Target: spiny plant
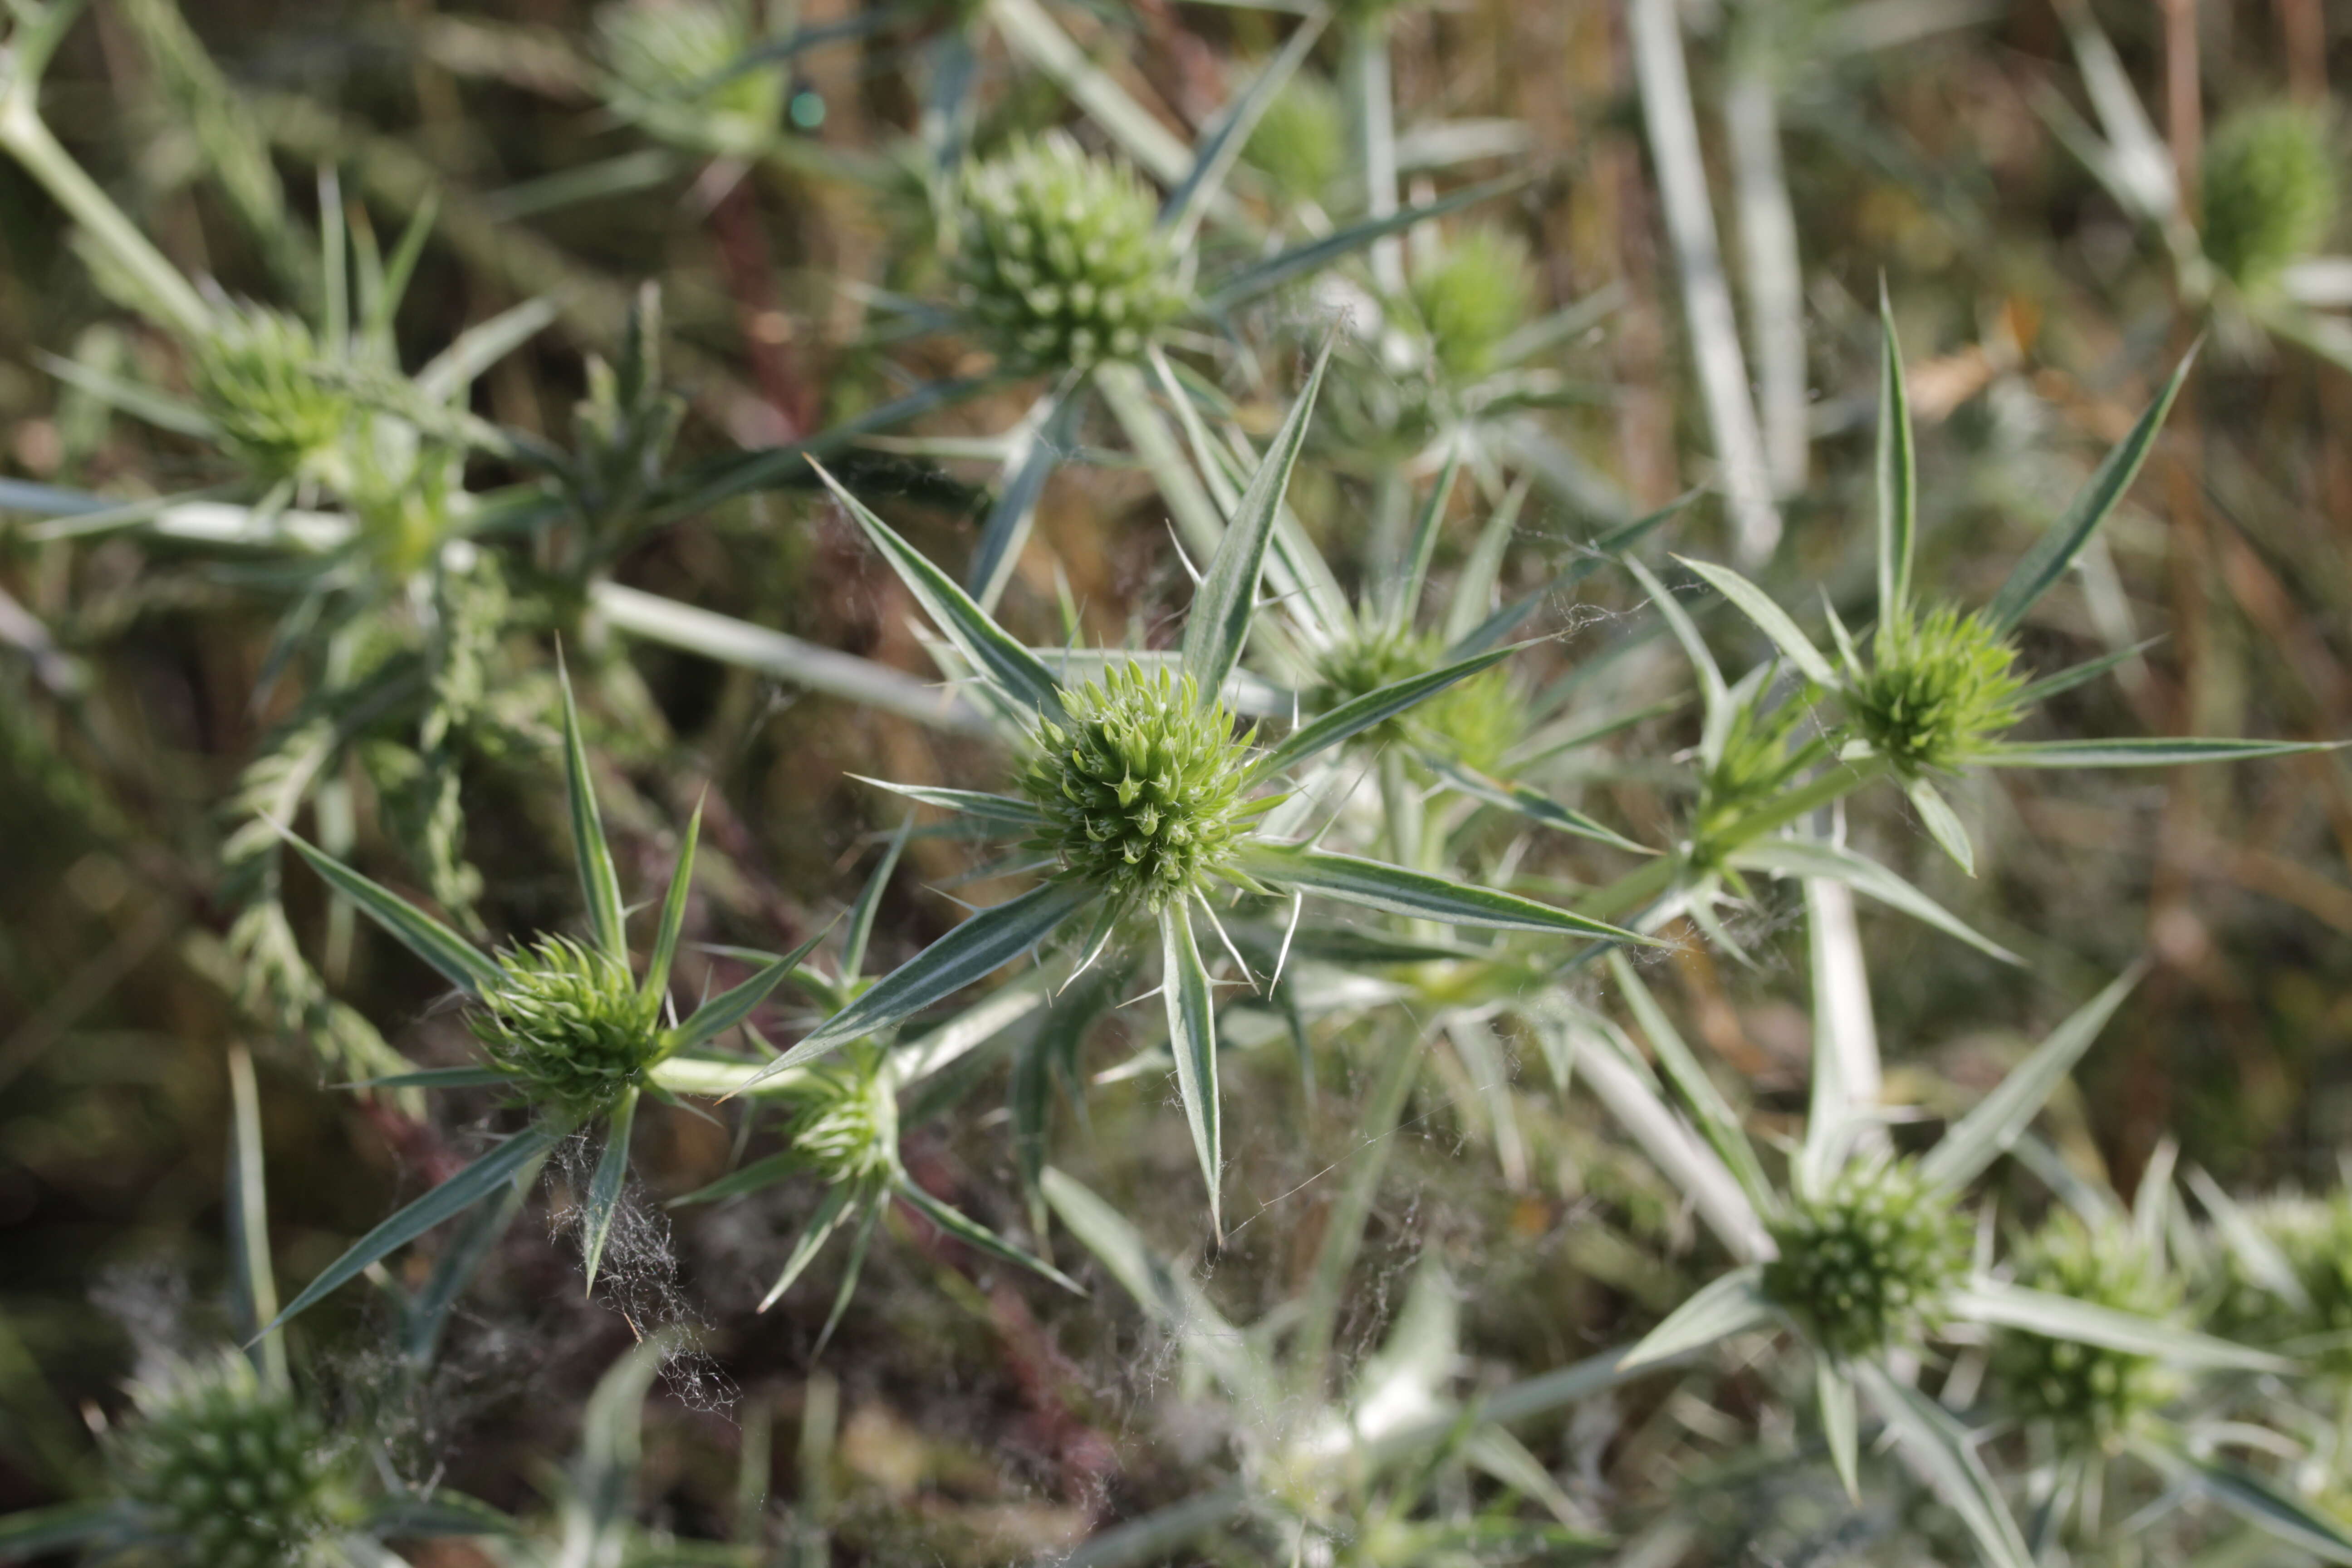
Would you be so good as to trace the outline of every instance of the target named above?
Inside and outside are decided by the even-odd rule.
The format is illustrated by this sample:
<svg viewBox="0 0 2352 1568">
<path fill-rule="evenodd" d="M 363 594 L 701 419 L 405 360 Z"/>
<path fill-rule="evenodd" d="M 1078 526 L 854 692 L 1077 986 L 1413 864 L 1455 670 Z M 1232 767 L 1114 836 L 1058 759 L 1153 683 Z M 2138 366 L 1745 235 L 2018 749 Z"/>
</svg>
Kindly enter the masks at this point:
<svg viewBox="0 0 2352 1568">
<path fill-rule="evenodd" d="M 2240 289 L 2253 293 L 2273 287 L 2289 265 L 2318 254 L 2327 239 L 2339 201 L 2339 159 L 2329 144 L 2329 126 L 2322 115 L 2305 107 L 2284 103 L 2241 110 L 2217 125 L 2203 152 L 2200 231 L 2207 258 Z"/>
<path fill-rule="evenodd" d="M 455 1537 L 492 1533 L 503 1527 L 497 1512 L 453 1492 L 432 1496 L 381 1480 L 393 1472 L 361 1433 L 329 1421 L 310 1379 L 297 1377 L 283 1338 L 259 1332 L 276 1313 L 276 1285 L 270 1257 L 257 1083 L 249 1057 L 239 1047 L 227 1059 L 232 1113 L 226 1184 L 232 1327 L 248 1345 L 166 1356 L 131 1385 L 132 1410 L 105 1438 L 105 1487 L 89 1499 L 0 1519 L 0 1561 L 22 1561 L 74 1549 L 108 1560 L 161 1561 L 193 1568 L 345 1568 L 389 1560 L 385 1539 L 427 1533 Z M 429 1362 L 455 1297 L 454 1280 L 480 1257 L 478 1247 L 454 1252 L 418 1292 L 392 1288 L 411 1371 Z"/>
<path fill-rule="evenodd" d="M 782 74 L 746 59 L 761 38 L 753 0 L 617 0 L 596 12 L 595 26 L 609 100 L 615 110 L 659 140 L 708 154 L 750 158 L 768 150 L 779 139 L 786 90 Z"/>
<path fill-rule="evenodd" d="M 1323 370 L 1321 361 L 1255 472 L 1202 578 L 1174 666 L 1146 669 L 1139 656 L 1109 656 L 1105 676 L 1075 688 L 1000 627 L 974 600 L 827 475 L 823 476 L 971 673 L 980 692 L 1029 739 L 1023 797 L 900 785 L 901 793 L 1027 835 L 1055 858 L 1041 886 L 971 919 L 820 1026 L 770 1068 L 780 1072 L 911 1016 L 1043 942 L 1083 913 L 1091 919 L 1076 966 L 1081 973 L 1129 935 L 1136 917 L 1156 925 L 1166 1015 L 1180 1087 L 1215 1220 L 1223 1161 L 1213 982 L 1197 937 L 1196 913 L 1231 951 L 1213 902 L 1218 896 L 1289 897 L 1295 911 L 1309 894 L 1442 923 L 1638 942 L 1618 928 L 1508 893 L 1467 887 L 1405 867 L 1316 849 L 1259 792 L 1300 765 L 1496 663 L 1510 650 L 1490 651 L 1376 689 L 1300 725 L 1270 747 L 1236 735 L 1222 700 L 1257 615 L 1256 592 Z"/>
</svg>

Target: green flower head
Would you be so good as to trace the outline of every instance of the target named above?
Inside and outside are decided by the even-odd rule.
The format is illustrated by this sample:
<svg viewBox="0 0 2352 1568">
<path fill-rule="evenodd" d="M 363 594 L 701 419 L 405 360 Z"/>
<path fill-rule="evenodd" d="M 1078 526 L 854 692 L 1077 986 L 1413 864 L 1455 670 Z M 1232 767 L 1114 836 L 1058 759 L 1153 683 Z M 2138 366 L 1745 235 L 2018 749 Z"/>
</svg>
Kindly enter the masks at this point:
<svg viewBox="0 0 2352 1568">
<path fill-rule="evenodd" d="M 786 91 L 783 75 L 773 68 L 729 73 L 760 40 L 756 22 L 745 0 L 622 0 L 599 11 L 596 25 L 613 107 L 658 138 L 698 150 L 735 154 L 755 153 L 777 131 Z"/>
<path fill-rule="evenodd" d="M 2024 714 L 2017 700 L 2025 685 L 2014 668 L 2014 645 L 1982 618 L 1947 605 L 1891 624 L 1878 638 L 1870 666 L 1846 697 L 1855 724 L 1870 743 L 1906 776 L 1949 769 L 1970 751 L 2016 724 Z"/>
<path fill-rule="evenodd" d="M 1087 153 L 1064 133 L 1017 141 L 1009 150 L 977 165 L 966 178 L 954 269 L 965 309 L 1004 359 L 1023 366 L 1059 369 L 1134 358 L 1184 304 L 1175 248 L 1159 226 L 1153 195 L 1133 171 Z"/>
<path fill-rule="evenodd" d="M 1283 195 L 1294 201 L 1315 201 L 1325 197 L 1340 176 L 1348 159 L 1346 110 L 1329 79 L 1301 70 L 1277 94 L 1251 133 L 1242 156 L 1249 164 L 1264 173 Z"/>
<path fill-rule="evenodd" d="M 1137 903 L 1154 910 L 1197 889 L 1228 861 L 1249 820 L 1273 804 L 1273 796 L 1244 800 L 1250 740 L 1234 738 L 1234 717 L 1222 702 L 1202 704 L 1192 677 L 1129 665 L 1108 668 L 1100 679 L 1063 696 L 1069 724 L 1044 722 L 1036 732 L 1034 753 L 1019 778 L 1022 790 L 1046 814 L 1047 826 L 1032 844 L 1059 859 L 1064 875 L 1099 889 L 1121 904 Z"/>
<path fill-rule="evenodd" d="M 2328 147 L 2326 121 L 2301 105 L 2279 103 L 2242 111 L 2223 122 L 2206 148 L 2203 174 L 2203 247 L 2210 260 L 2241 289 L 2258 289 L 2273 281 L 2287 264 L 2315 252 L 2325 244 L 2339 197 L 2338 161 Z"/>
<path fill-rule="evenodd" d="M 1368 750 L 1402 742 L 1410 735 L 1449 757 L 1481 770 L 1492 769 L 1524 735 L 1527 724 L 1526 705 L 1504 668 L 1496 667 L 1447 687 L 1412 708 L 1363 731 L 1354 743 Z M 1436 636 L 1408 631 L 1377 631 L 1332 647 L 1318 659 L 1318 706 L 1325 710 L 1396 682 L 1435 669 L 1444 658 L 1444 646 Z"/>
<path fill-rule="evenodd" d="M 296 317 L 262 307 L 236 303 L 217 310 L 212 331 L 194 343 L 190 367 L 194 393 L 232 454 L 266 481 L 327 478 L 354 418 L 350 396 L 319 378 L 320 349 L 310 329 Z"/>
<path fill-rule="evenodd" d="M 2159 1362 L 2151 1357 L 2006 1329 L 1995 1340 L 1992 1355 L 1994 1384 L 2007 1407 L 2024 1418 L 2051 1423 L 2068 1439 L 2106 1447 L 2124 1435 L 2137 1419 L 2166 1402 L 2178 1384 Z M 2119 1226 L 2094 1230 L 2071 1214 L 2060 1214 L 2021 1248 L 2015 1259 L 2019 1284 L 2149 1320 L 2168 1320 L 2181 1306 L 2181 1289 L 2137 1238 Z"/>
<path fill-rule="evenodd" d="M 1491 226 L 1475 226 L 1448 239 L 1433 263 L 1416 268 L 1409 289 L 1412 304 L 1429 337 L 1433 355 L 1439 369 L 1453 380 L 1470 380 L 1493 368 L 1497 349 L 1533 312 L 1536 285 L 1528 247 L 1520 237 Z"/>
<path fill-rule="evenodd" d="M 898 1129 L 896 1085 L 878 1051 L 852 1049 L 838 1059 L 811 1068 L 807 1089 L 793 1095 L 798 1106 L 790 1134 L 791 1146 L 807 1167 L 831 1184 L 870 1184 L 893 1175 L 898 1169 Z"/>
<path fill-rule="evenodd" d="M 499 983 L 487 989 L 470 1021 L 474 1033 L 494 1062 L 517 1076 L 528 1097 L 572 1113 L 590 1113 L 613 1105 L 658 1057 L 661 1040 L 656 999 L 642 995 L 624 966 L 591 948 L 562 936 L 547 936 L 527 948 L 499 953 Z"/>
<path fill-rule="evenodd" d="M 2225 1255 L 2206 1294 L 2204 1315 L 2208 1331 L 2251 1344 L 2285 1347 L 2329 1377 L 2352 1380 L 2352 1194 L 2340 1192 L 2324 1199 L 2297 1196 L 2277 1198 L 2250 1207 L 2250 1219 L 2282 1257 L 2302 1290 L 2308 1305 L 2293 1303 L 2254 1279 L 2234 1255 Z"/>
<path fill-rule="evenodd" d="M 1820 1196 L 1797 1199 L 1770 1229 L 1780 1256 L 1764 1268 L 1767 1296 L 1799 1321 L 1824 1350 L 1843 1359 L 1875 1353 L 1934 1324 L 1941 1300 L 1967 1276 L 1970 1263 L 1970 1227 L 1947 1194 L 1927 1186 L 1909 1159 L 1849 1165 Z"/>
<path fill-rule="evenodd" d="M 181 1560 L 205 1568 L 278 1568 L 306 1561 L 314 1543 L 331 1531 L 340 1510 L 344 1479 L 338 1455 L 323 1426 L 288 1392 L 266 1385 L 242 1353 L 231 1352 L 178 1369 L 163 1385 L 138 1391 L 138 1416 L 124 1431 L 111 1457 L 120 1486 L 152 1531 L 174 1543 Z"/>
</svg>

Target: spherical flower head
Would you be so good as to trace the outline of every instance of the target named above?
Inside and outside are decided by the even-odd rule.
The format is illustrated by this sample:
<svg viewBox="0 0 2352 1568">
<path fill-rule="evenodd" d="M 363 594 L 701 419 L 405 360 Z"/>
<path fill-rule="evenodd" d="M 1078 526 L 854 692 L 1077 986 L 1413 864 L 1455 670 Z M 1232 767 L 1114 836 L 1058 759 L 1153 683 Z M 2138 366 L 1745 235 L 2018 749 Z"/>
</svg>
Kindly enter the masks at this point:
<svg viewBox="0 0 2352 1568">
<path fill-rule="evenodd" d="M 1997 1389 L 2008 1408 L 2024 1418 L 2050 1423 L 2069 1442 L 2110 1447 L 2143 1415 L 2162 1405 L 2177 1392 L 2177 1382 L 2155 1358 L 2006 1329 L 1995 1339 L 1991 1363 Z M 2120 1226 L 2094 1230 L 2071 1214 L 2061 1214 L 2020 1249 L 2015 1260 L 2019 1284 L 2154 1321 L 2170 1319 L 2180 1308 L 2182 1291 L 2152 1253 Z"/>
<path fill-rule="evenodd" d="M 1244 800 L 1250 738 L 1235 739 L 1234 715 L 1222 702 L 1202 703 L 1192 677 L 1123 664 L 1108 669 L 1098 680 L 1063 694 L 1069 723 L 1043 722 L 1019 784 L 1043 811 L 1048 825 L 1032 845 L 1056 857 L 1066 876 L 1099 889 L 1115 901 L 1157 909 L 1200 888 L 1232 855 L 1250 819 L 1272 804 L 1272 797 Z"/>
<path fill-rule="evenodd" d="M 1848 696 L 1848 706 L 1862 734 L 1904 774 L 1911 776 L 1954 767 L 1972 750 L 2013 726 L 2023 715 L 2017 700 L 2025 683 L 2014 670 L 2014 644 L 1984 620 L 1946 605 L 1895 624 L 1879 637 L 1868 670 Z"/>
<path fill-rule="evenodd" d="M 1009 150 L 975 166 L 965 181 L 953 268 L 964 309 L 1005 360 L 1021 367 L 1051 370 L 1087 367 L 1105 360 L 1132 360 L 1182 307 L 1176 250 L 1158 223 L 1154 196 L 1131 169 L 1087 154 L 1066 134 L 1016 141 Z"/>
<path fill-rule="evenodd" d="M 895 1082 L 884 1068 L 880 1052 L 852 1050 L 811 1070 L 807 1090 L 795 1096 L 799 1108 L 792 1124 L 791 1145 L 807 1166 L 831 1184 L 873 1184 L 898 1169 L 898 1125 Z"/>
<path fill-rule="evenodd" d="M 755 152 L 777 130 L 786 90 L 783 75 L 772 68 L 728 74 L 760 40 L 756 20 L 745 0 L 620 0 L 597 13 L 600 51 L 610 75 L 609 90 L 614 109 L 663 140 L 702 151 L 741 155 Z"/>
<path fill-rule="evenodd" d="M 1328 79 L 1304 70 L 1295 75 L 1268 107 L 1247 140 L 1242 158 L 1265 174 L 1283 195 L 1295 202 L 1318 201 L 1330 192 L 1347 164 L 1347 112 L 1337 90 Z"/>
<path fill-rule="evenodd" d="M 2205 152 L 2202 184 L 2203 247 L 2210 260 L 2241 289 L 2258 290 L 2270 284 L 2289 263 L 2317 252 L 2326 240 L 2339 197 L 2337 160 L 2329 148 L 2326 119 L 2304 106 L 2282 102 L 2243 111 L 2225 121 L 2210 139 Z"/>
<path fill-rule="evenodd" d="M 139 1416 L 126 1426 L 111 1458 L 120 1487 L 154 1533 L 176 1544 L 180 1560 L 206 1568 L 277 1568 L 303 1562 L 336 1521 L 343 1481 L 342 1466 L 324 1427 L 289 1393 L 267 1386 L 242 1354 L 233 1352 L 184 1367 L 161 1386 L 138 1391 Z"/>
<path fill-rule="evenodd" d="M 1850 1165 L 1817 1197 L 1796 1200 L 1770 1229 L 1780 1255 L 1764 1268 L 1767 1296 L 1798 1320 L 1822 1348 L 1839 1358 L 1859 1357 L 1886 1349 L 1933 1325 L 1944 1297 L 1963 1280 L 1970 1267 L 1970 1228 L 1946 1193 L 1928 1188 L 1908 1159 Z"/>
<path fill-rule="evenodd" d="M 1506 670 L 1497 666 L 1447 687 L 1405 711 L 1363 731 L 1354 743 L 1372 749 L 1403 741 L 1409 734 L 1452 759 L 1481 770 L 1490 770 L 1524 737 L 1527 722 L 1526 705 Z M 1438 667 L 1445 653 L 1441 639 L 1430 635 L 1406 631 L 1372 633 L 1331 647 L 1318 659 L 1317 705 L 1322 711 Z"/>
<path fill-rule="evenodd" d="M 656 1003 L 640 996 L 625 967 L 598 952 L 564 937 L 549 936 L 530 947 L 498 954 L 501 982 L 488 992 L 470 1020 L 474 1033 L 494 1062 L 515 1075 L 530 1099 L 577 1118 L 612 1106 L 657 1058 L 660 1037 Z"/>
<path fill-rule="evenodd" d="M 1318 709 L 1327 710 L 1433 668 L 1439 649 L 1435 639 L 1412 631 L 1371 631 L 1329 647 L 1316 660 L 1319 687 L 1315 695 Z M 1405 715 L 1397 715 L 1359 734 L 1358 745 L 1376 748 L 1405 738 Z"/>
<path fill-rule="evenodd" d="M 2249 1206 L 2249 1218 L 2284 1259 L 2308 1300 L 2308 1310 L 2291 1303 L 2252 1277 L 2233 1255 L 2222 1250 L 2215 1279 L 2203 1292 L 2205 1326 L 2210 1332 L 2248 1343 L 2285 1348 L 2326 1376 L 2352 1382 L 2352 1195 L 2340 1192 L 2324 1199 L 2297 1196 L 2278 1198 Z"/>
<path fill-rule="evenodd" d="M 348 394 L 319 378 L 321 351 L 310 329 L 296 317 L 257 306 L 233 303 L 217 310 L 210 331 L 194 344 L 190 366 L 193 392 L 235 456 L 258 477 L 269 481 L 325 478 L 352 422 L 353 406 Z"/>
<path fill-rule="evenodd" d="M 1531 316 L 1535 300 L 1535 280 L 1528 247 L 1518 237 L 1489 226 L 1474 226 L 1448 239 L 1433 263 L 1416 268 L 1409 287 L 1412 304 L 1430 339 L 1432 353 L 1439 369 L 1453 381 L 1471 380 L 1493 368 L 1500 344 Z"/>
</svg>

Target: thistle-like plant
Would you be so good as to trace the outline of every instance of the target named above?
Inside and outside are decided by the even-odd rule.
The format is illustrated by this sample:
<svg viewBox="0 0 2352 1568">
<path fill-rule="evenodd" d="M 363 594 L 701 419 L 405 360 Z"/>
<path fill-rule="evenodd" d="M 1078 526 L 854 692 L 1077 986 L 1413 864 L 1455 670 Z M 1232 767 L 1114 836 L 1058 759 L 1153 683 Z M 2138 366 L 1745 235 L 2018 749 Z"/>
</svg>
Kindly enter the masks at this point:
<svg viewBox="0 0 2352 1568">
<path fill-rule="evenodd" d="M 2203 152 L 2200 233 L 2206 256 L 2242 291 L 2257 294 L 2278 286 L 2288 267 L 2321 254 L 2340 201 L 2340 159 L 2329 143 L 2329 125 L 2323 115 L 2302 104 L 2280 103 L 2240 110 L 2216 126 Z"/>
<path fill-rule="evenodd" d="M 2009 1279 L 1978 1251 L 1963 1203 L 1968 1187 L 2016 1142 L 2128 994 L 2137 976 L 2126 974 L 2067 1018 L 1934 1144 L 1915 1156 L 1886 1150 L 1878 1107 L 1854 1098 L 1853 1085 L 1876 1080 L 1874 1036 L 1856 952 L 1817 917 L 1811 924 L 1816 1015 L 1809 1114 L 1782 1183 L 1774 1183 L 1735 1112 L 1633 967 L 1613 954 L 1609 971 L 1685 1121 L 1675 1118 L 1624 1031 L 1594 1015 L 1583 1025 L 1586 1081 L 1690 1194 L 1738 1266 L 1694 1295 L 1627 1353 L 1631 1365 L 1679 1356 L 1753 1331 L 1788 1333 L 1811 1358 L 1822 1436 L 1849 1494 L 1859 1498 L 1859 1394 L 1867 1395 L 1897 1447 L 1966 1524 L 1984 1560 L 1997 1568 L 2022 1568 L 2033 1556 L 1964 1426 L 1913 1384 L 1905 1362 L 1952 1325 L 2018 1333 L 2189 1370 L 2281 1370 L 2279 1358 L 2108 1303 Z"/>
<path fill-rule="evenodd" d="M 1258 613 L 1255 595 L 1322 373 L 1320 363 L 1252 479 L 1201 582 L 1175 664 L 1112 655 L 1097 679 L 1074 685 L 997 626 L 974 600 L 827 475 L 826 480 L 974 677 L 979 691 L 1030 738 L 1018 796 L 897 785 L 914 799 L 958 810 L 1040 845 L 1051 858 L 1040 887 L 974 917 L 835 1015 L 772 1065 L 780 1072 L 887 1026 L 971 984 L 1085 914 L 1091 924 L 1077 962 L 1081 971 L 1129 935 L 1137 918 L 1156 925 L 1167 1021 L 1182 1096 L 1215 1219 L 1222 1154 L 1214 1004 L 1195 918 L 1224 938 L 1213 901 L 1221 896 L 1324 897 L 1441 923 L 1622 942 L 1629 932 L 1512 894 L 1465 886 L 1416 869 L 1313 849 L 1297 825 L 1274 833 L 1263 793 L 1293 769 L 1498 662 L 1509 650 L 1489 651 L 1371 691 L 1303 724 L 1269 747 L 1236 734 L 1223 697 Z"/>
<path fill-rule="evenodd" d="M 132 1384 L 132 1411 L 105 1436 L 105 1489 L 88 1499 L 0 1518 L 0 1561 L 16 1562 L 77 1549 L 93 1560 L 161 1562 L 190 1568 L 351 1568 L 388 1561 L 385 1538 L 421 1534 L 478 1535 L 502 1528 L 497 1512 L 453 1492 L 433 1497 L 379 1483 L 390 1468 L 373 1462 L 363 1435 L 331 1424 L 289 1362 L 282 1337 L 255 1337 L 250 1344 L 163 1359 Z M 226 1170 L 231 1321 L 239 1337 L 254 1336 L 276 1311 L 276 1286 L 270 1259 L 257 1086 L 249 1057 L 237 1048 L 229 1055 L 231 1120 Z M 478 1245 L 453 1249 L 419 1292 L 392 1288 L 401 1320 L 403 1353 L 414 1368 L 430 1360 L 457 1288 L 482 1254 Z"/>
<path fill-rule="evenodd" d="M 642 979 L 634 975 L 623 899 L 568 681 L 563 688 L 563 748 L 571 835 L 588 918 L 588 941 L 553 934 L 488 955 L 430 914 L 289 832 L 286 838 L 327 884 L 460 989 L 469 1004 L 468 1019 L 487 1058 L 484 1067 L 415 1071 L 374 1083 L 381 1088 L 498 1087 L 509 1090 L 534 1114 L 530 1125 L 376 1226 L 318 1275 L 269 1325 L 273 1330 L 429 1228 L 523 1184 L 560 1142 L 594 1124 L 605 1140 L 583 1211 L 582 1238 L 587 1284 L 592 1289 L 626 1181 L 635 1114 L 643 1097 L 670 1098 L 657 1073 L 664 1063 L 698 1052 L 742 1023 L 815 943 L 763 962 L 751 976 L 676 1021 L 669 995 L 670 973 L 682 932 L 700 821 L 699 809 L 684 834 Z"/>
<path fill-rule="evenodd" d="M 784 79 L 773 66 L 763 68 L 746 58 L 761 40 L 753 0 L 616 0 L 596 12 L 595 24 L 606 96 L 614 110 L 657 139 L 702 154 L 749 159 L 768 150 L 780 138 L 786 92 Z"/>
</svg>

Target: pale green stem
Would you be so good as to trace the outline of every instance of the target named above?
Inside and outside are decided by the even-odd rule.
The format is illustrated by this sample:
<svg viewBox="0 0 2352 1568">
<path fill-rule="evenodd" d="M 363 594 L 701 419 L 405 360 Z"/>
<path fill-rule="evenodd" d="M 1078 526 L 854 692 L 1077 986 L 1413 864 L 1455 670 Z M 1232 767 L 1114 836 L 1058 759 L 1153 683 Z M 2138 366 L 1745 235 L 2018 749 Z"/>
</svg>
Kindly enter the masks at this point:
<svg viewBox="0 0 2352 1568">
<path fill-rule="evenodd" d="M 1349 99 L 1359 167 L 1366 185 L 1366 217 L 1376 219 L 1391 216 L 1400 208 L 1392 89 L 1387 21 L 1384 16 L 1349 28 L 1345 38 L 1342 68 Z M 1375 241 L 1370 249 L 1370 266 L 1377 287 L 1387 296 L 1402 294 L 1405 284 L 1401 237 L 1392 235 Z"/>
</svg>

